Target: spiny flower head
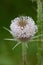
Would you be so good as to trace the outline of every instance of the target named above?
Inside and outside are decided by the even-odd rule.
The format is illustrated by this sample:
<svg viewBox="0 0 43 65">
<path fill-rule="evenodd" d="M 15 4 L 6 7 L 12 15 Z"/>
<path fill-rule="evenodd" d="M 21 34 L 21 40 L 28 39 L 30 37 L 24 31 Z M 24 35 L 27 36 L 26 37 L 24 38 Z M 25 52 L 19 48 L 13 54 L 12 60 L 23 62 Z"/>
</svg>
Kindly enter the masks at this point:
<svg viewBox="0 0 43 65">
<path fill-rule="evenodd" d="M 34 21 L 31 17 L 25 16 L 21 16 L 19 17 L 18 17 L 11 21 L 10 27 L 13 37 L 18 39 L 25 40 L 32 38 L 32 36 L 34 36 L 38 29 L 38 28 Z"/>
</svg>

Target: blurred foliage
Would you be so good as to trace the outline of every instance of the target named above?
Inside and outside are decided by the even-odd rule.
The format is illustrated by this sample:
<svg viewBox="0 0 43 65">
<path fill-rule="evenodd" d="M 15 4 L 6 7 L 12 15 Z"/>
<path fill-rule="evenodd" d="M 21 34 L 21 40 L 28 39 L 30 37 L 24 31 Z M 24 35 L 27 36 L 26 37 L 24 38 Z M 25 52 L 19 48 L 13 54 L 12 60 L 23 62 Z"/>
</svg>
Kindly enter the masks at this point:
<svg viewBox="0 0 43 65">
<path fill-rule="evenodd" d="M 28 16 L 32 17 L 35 21 L 37 20 L 37 5 L 35 1 L 33 2 L 30 0 L 0 0 L 0 65 L 22 65 L 22 47 L 20 44 L 16 49 L 12 50 L 12 47 L 18 42 L 6 41 L 5 42 L 4 38 L 12 38 L 12 37 L 9 32 L 3 29 L 3 25 L 4 26 L 8 28 L 9 28 L 12 18 L 13 19 L 18 16 L 24 15 L 25 17 L 25 15 Z M 41 63 L 41 65 L 43 65 L 43 42 L 41 42 L 41 38 L 43 38 L 43 37 L 39 38 L 40 42 L 35 42 L 37 41 L 28 43 L 29 48 L 27 50 L 28 54 L 27 58 L 28 56 L 28 65 L 37 65 L 38 61 L 38 58 L 40 59 Z M 35 35 L 43 33 L 43 22 L 41 22 L 37 25 L 39 25 L 39 32 Z M 39 53 L 39 54 L 37 57 L 37 53 Z M 36 22 L 36 23 L 37 23 L 38 22 Z M 41 25 L 40 26 L 40 24 L 41 24 Z"/>
</svg>

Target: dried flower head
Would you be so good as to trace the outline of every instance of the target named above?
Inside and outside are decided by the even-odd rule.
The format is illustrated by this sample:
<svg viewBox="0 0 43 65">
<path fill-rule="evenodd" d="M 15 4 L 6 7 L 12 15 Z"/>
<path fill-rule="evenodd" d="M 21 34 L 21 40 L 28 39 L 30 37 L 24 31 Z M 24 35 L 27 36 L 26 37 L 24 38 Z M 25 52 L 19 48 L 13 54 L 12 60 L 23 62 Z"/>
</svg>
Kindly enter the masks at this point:
<svg viewBox="0 0 43 65">
<path fill-rule="evenodd" d="M 38 29 L 38 28 L 33 19 L 29 17 L 25 16 L 21 16 L 19 17 L 18 17 L 11 21 L 11 23 L 10 27 L 13 37 L 18 39 L 25 40 L 33 38 L 31 37 L 34 36 Z"/>
</svg>

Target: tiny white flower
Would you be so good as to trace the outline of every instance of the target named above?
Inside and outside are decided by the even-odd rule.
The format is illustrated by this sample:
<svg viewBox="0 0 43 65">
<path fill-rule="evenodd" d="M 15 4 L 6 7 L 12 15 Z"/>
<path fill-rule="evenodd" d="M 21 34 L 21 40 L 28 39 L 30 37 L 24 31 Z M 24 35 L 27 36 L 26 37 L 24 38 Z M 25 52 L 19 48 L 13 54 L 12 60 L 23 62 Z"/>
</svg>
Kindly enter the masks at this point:
<svg viewBox="0 0 43 65">
<path fill-rule="evenodd" d="M 34 21 L 31 17 L 25 16 L 22 16 L 18 17 L 11 21 L 10 27 L 13 37 L 19 39 L 28 39 L 35 35 L 36 31 L 37 33 L 38 28 Z"/>
<path fill-rule="evenodd" d="M 12 34 L 14 38 L 13 39 L 7 38 L 3 39 L 6 40 L 15 41 L 19 42 L 11 49 L 13 49 L 23 42 L 23 44 L 25 40 L 26 42 L 25 41 L 26 44 L 27 49 L 28 47 L 27 43 L 28 39 L 31 43 L 31 41 L 39 41 L 41 40 L 32 40 L 35 38 L 39 38 L 37 37 L 43 36 L 43 34 L 37 35 L 39 36 L 34 36 L 38 30 L 38 28 L 36 24 L 35 23 L 35 22 L 31 17 L 27 16 L 21 16 L 19 17 L 18 17 L 11 21 L 10 27 L 10 31 L 8 28 L 4 27 L 3 28 L 8 31 L 11 33 L 9 34 Z M 42 39 L 41 42 L 42 41 L 43 41 Z"/>
</svg>

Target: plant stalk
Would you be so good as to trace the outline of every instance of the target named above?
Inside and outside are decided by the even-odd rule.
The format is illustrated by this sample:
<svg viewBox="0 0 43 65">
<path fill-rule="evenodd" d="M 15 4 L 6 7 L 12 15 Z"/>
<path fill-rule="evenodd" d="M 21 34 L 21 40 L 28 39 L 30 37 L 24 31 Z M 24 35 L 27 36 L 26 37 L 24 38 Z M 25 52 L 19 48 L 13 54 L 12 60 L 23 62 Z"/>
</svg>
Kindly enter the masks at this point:
<svg viewBox="0 0 43 65">
<path fill-rule="evenodd" d="M 22 43 L 22 57 L 23 65 L 27 65 L 27 52 L 26 43 Z"/>
<path fill-rule="evenodd" d="M 41 0 L 37 0 L 37 23 L 40 24 L 41 32 L 42 34 L 42 18 L 43 14 L 42 13 L 42 1 Z M 38 46 L 42 44 L 38 43 L 37 44 L 37 50 L 38 48 L 37 55 L 37 61 L 38 59 L 37 65 L 41 65 L 41 55 L 39 47 L 41 46 Z"/>
<path fill-rule="evenodd" d="M 42 12 L 42 1 L 41 0 L 37 0 L 37 23 L 40 24 L 38 23 L 42 22 L 42 15 L 43 17 Z"/>
</svg>

